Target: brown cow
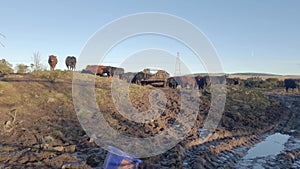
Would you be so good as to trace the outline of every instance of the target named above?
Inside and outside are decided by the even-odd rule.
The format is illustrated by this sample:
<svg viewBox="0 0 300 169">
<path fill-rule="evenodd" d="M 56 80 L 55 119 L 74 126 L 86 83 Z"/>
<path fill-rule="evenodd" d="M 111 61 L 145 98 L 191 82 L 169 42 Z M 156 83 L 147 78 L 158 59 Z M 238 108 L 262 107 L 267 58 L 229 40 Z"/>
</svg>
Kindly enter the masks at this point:
<svg viewBox="0 0 300 169">
<path fill-rule="evenodd" d="M 107 69 L 108 66 L 98 65 L 87 65 L 85 69 L 84 68 L 83 73 L 88 73 L 97 75 L 101 75 L 101 76 L 105 73 L 107 73 L 103 70 Z"/>
<path fill-rule="evenodd" d="M 55 67 L 58 61 L 56 56 L 52 55 L 50 55 L 48 60 L 49 66 L 50 64 L 50 69 L 53 70 L 54 70 Z"/>
<path fill-rule="evenodd" d="M 102 76 L 104 76 L 105 73 L 108 77 L 111 77 L 115 75 L 119 76 L 124 73 L 124 69 L 123 68 L 119 68 L 110 66 L 96 65 L 87 65 L 87 67 L 81 72 L 84 73 L 88 73 L 97 75 Z"/>
<path fill-rule="evenodd" d="M 196 81 L 195 77 L 189 76 L 176 76 L 169 79 L 169 87 L 170 85 L 174 88 L 178 86 L 179 85 L 183 88 L 195 89 L 196 87 Z M 171 81 L 171 85 L 170 83 Z"/>
</svg>

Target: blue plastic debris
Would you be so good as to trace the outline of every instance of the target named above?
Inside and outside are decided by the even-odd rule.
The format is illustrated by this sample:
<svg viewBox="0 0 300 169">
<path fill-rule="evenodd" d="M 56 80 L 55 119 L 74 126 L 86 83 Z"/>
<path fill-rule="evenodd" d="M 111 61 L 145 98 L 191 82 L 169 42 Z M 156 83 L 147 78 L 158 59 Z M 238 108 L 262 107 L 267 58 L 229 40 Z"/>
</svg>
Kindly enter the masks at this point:
<svg viewBox="0 0 300 169">
<path fill-rule="evenodd" d="M 141 160 L 137 158 L 114 147 L 110 146 L 107 147 L 108 152 L 103 167 L 105 169 L 138 169 L 139 164 L 143 163 L 142 162 Z"/>
</svg>

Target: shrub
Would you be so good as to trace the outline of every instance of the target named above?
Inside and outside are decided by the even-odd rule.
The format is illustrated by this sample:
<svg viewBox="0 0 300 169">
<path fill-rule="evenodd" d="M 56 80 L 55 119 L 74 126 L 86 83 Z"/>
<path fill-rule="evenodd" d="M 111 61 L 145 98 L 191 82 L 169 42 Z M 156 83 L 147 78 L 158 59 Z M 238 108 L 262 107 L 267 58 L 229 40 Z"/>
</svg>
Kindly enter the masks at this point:
<svg viewBox="0 0 300 169">
<path fill-rule="evenodd" d="M 244 86 L 248 88 L 252 88 L 256 87 L 257 88 L 261 88 L 263 83 L 263 80 L 262 79 L 257 77 L 252 77 L 254 78 L 249 78 L 244 81 Z"/>
<path fill-rule="evenodd" d="M 263 86 L 261 87 L 270 89 L 274 88 L 278 88 L 279 86 L 279 82 L 278 84 L 279 80 L 276 78 L 269 78 L 264 81 L 263 82 Z"/>
<path fill-rule="evenodd" d="M 0 61 L 0 75 L 4 75 L 8 74 L 13 73 L 14 70 L 12 68 L 12 64 L 11 64 L 4 59 L 3 59 L 1 60 Z"/>
<path fill-rule="evenodd" d="M 28 73 L 29 71 L 29 66 L 28 66 L 24 64 L 18 64 L 16 67 L 16 73 Z"/>
</svg>

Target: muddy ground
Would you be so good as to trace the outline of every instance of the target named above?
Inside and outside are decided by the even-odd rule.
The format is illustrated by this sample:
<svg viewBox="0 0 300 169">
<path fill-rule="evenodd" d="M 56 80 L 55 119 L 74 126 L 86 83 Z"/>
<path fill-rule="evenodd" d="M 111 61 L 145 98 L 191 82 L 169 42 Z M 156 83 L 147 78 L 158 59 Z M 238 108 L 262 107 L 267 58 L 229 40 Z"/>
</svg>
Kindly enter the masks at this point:
<svg viewBox="0 0 300 169">
<path fill-rule="evenodd" d="M 201 102 L 197 115 L 197 119 L 191 130 L 184 139 L 173 148 L 162 154 L 144 159 L 140 168 L 196 168 L 248 168 L 256 163 L 266 168 L 298 168 L 300 163 L 300 116 L 300 98 L 299 93 L 284 93 L 282 89 L 263 91 L 259 89 L 249 89 L 239 86 L 228 86 L 225 109 L 221 120 L 216 131 L 205 141 L 199 139 L 199 129 L 202 128 L 210 107 L 211 94 L 209 89 L 198 91 Z M 0 85 L 0 168 L 101 168 L 107 152 L 95 143 L 85 132 L 79 122 L 72 101 L 72 72 L 64 71 L 45 72 L 22 75 L 8 75 L 1 78 Z M 111 79 L 96 77 L 97 102 L 109 124 L 115 129 L 123 133 L 137 137 L 147 137 L 160 134 L 172 124 L 180 112 L 181 101 L 177 90 L 167 88 L 161 89 L 167 97 L 166 108 L 158 119 L 145 123 L 135 123 L 118 114 L 111 97 L 110 87 Z M 260 142 L 267 136 L 277 132 L 291 135 L 282 152 L 274 157 L 270 157 L 265 160 L 255 159 L 245 165 L 243 158 L 251 147 Z M 134 107 L 141 111 L 149 110 L 149 93 L 153 88 L 149 86 L 143 87 L 131 85 L 129 96 Z M 192 111 L 188 105 L 186 111 Z M 185 124 L 178 124 L 179 128 Z"/>
</svg>

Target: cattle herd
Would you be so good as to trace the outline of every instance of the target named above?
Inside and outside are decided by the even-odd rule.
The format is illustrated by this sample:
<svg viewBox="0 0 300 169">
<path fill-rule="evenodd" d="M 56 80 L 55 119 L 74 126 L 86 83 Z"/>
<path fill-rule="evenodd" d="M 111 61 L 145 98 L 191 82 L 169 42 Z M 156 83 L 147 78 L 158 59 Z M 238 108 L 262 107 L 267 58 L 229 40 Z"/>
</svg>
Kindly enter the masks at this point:
<svg viewBox="0 0 300 169">
<path fill-rule="evenodd" d="M 76 57 L 72 56 L 67 56 L 66 61 L 65 59 L 65 63 L 66 65 L 68 70 L 75 70 L 76 66 Z M 50 66 L 50 70 L 54 70 L 56 65 L 57 65 L 58 61 L 57 56 L 53 55 L 50 55 L 48 59 L 48 62 Z"/>
<path fill-rule="evenodd" d="M 101 76 L 114 77 L 123 80 L 127 82 L 142 85 L 151 85 L 157 87 L 168 87 L 172 88 L 199 89 L 203 89 L 213 83 L 216 84 L 225 84 L 227 79 L 228 79 L 227 84 L 239 85 L 238 79 L 230 79 L 224 76 L 211 76 L 213 77 L 205 76 L 196 75 L 198 76 L 191 75 L 175 76 L 171 77 L 169 73 L 163 70 L 159 70 L 155 73 L 151 73 L 150 69 L 145 69 L 139 72 L 127 72 L 125 73 L 123 68 L 114 67 L 110 66 L 96 65 L 87 65 L 85 69 L 81 73 L 87 73 L 96 75 Z"/>
<path fill-rule="evenodd" d="M 174 88 L 199 89 L 199 90 L 211 85 L 212 83 L 215 84 L 240 85 L 242 80 L 238 78 L 229 78 L 226 75 L 222 76 L 208 76 L 192 75 L 176 76 L 170 77 L 169 73 L 163 70 L 159 70 L 155 73 L 151 73 L 150 69 L 145 69 L 139 72 L 125 72 L 123 68 L 115 67 L 111 66 L 97 65 L 87 65 L 86 68 L 81 71 L 83 73 L 87 73 L 96 75 L 101 76 L 113 77 L 118 78 L 127 82 L 142 85 L 147 85 L 149 84 L 153 86 L 167 87 Z M 287 93 L 291 89 L 300 91 L 300 79 L 284 79 L 283 83 Z M 76 70 L 76 57 L 72 56 L 67 56 L 65 60 L 66 65 L 68 70 Z M 50 55 L 48 61 L 51 70 L 53 70 L 58 62 L 57 57 L 53 55 Z"/>
</svg>

